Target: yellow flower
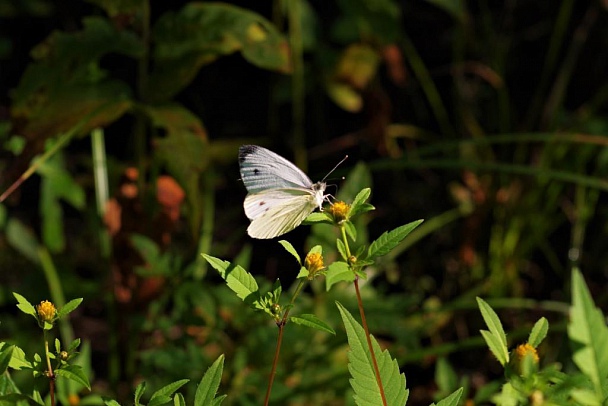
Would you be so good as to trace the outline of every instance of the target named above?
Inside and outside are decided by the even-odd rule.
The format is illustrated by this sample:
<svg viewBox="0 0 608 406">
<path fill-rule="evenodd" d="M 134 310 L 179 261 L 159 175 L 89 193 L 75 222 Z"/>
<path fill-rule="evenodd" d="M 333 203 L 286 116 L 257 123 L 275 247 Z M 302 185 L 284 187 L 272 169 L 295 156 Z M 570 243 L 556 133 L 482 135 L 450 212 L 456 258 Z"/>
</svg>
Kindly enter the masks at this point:
<svg viewBox="0 0 608 406">
<path fill-rule="evenodd" d="M 519 360 L 523 360 L 529 353 L 531 355 L 535 363 L 538 364 L 539 360 L 539 357 L 537 351 L 533 346 L 528 343 L 526 343 L 518 346 L 515 350 L 516 355 Z"/>
<path fill-rule="evenodd" d="M 347 219 L 350 209 L 350 205 L 342 201 L 337 201 L 332 205 L 330 206 L 329 210 L 332 215 L 334 219 L 338 223 Z"/>
<path fill-rule="evenodd" d="M 318 272 L 324 268 L 323 258 L 321 254 L 312 252 L 308 254 L 305 259 L 305 266 L 309 273 L 309 278 L 312 278 Z"/>
<path fill-rule="evenodd" d="M 53 322 L 57 312 L 56 308 L 54 304 L 48 301 L 43 301 L 38 305 L 36 307 L 37 313 L 40 321 L 52 323 Z"/>
</svg>

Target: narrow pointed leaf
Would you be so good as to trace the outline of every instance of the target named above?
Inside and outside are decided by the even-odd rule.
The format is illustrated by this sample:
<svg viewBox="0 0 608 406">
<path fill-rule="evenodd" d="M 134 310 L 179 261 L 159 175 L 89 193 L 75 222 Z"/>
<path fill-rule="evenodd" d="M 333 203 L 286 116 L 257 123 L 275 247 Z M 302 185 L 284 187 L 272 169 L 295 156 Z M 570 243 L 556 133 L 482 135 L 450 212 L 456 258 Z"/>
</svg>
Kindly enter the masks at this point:
<svg viewBox="0 0 608 406">
<path fill-rule="evenodd" d="M 503 328 L 499 318 L 493 309 L 489 305 L 489 304 L 482 299 L 477 297 L 478 306 L 485 322 L 490 332 L 499 339 L 503 347 L 507 348 L 507 344 L 506 335 Z"/>
<path fill-rule="evenodd" d="M 21 311 L 27 314 L 31 315 L 35 317 L 37 313 L 34 307 L 26 298 L 21 295 L 17 293 L 13 292 L 13 295 L 16 299 L 18 303 L 17 306 Z"/>
<path fill-rule="evenodd" d="M 285 240 L 281 240 L 279 241 L 278 241 L 285 249 L 287 251 L 295 257 L 298 262 L 298 264 L 302 265 L 302 262 L 300 257 L 297 252 L 297 251 L 293 246 L 292 244 Z"/>
<path fill-rule="evenodd" d="M 224 355 L 221 355 L 207 370 L 197 388 L 194 401 L 194 406 L 211 406 L 215 404 L 214 401 L 215 396 L 219 387 L 220 382 L 223 369 Z"/>
<path fill-rule="evenodd" d="M 366 259 L 370 260 L 387 254 L 394 248 L 412 231 L 420 224 L 421 224 L 423 220 L 418 220 L 399 227 L 393 230 L 384 233 L 370 245 Z"/>
<path fill-rule="evenodd" d="M 574 269 L 572 275 L 572 305 L 570 313 L 570 321 L 568 327 L 568 333 L 573 351 L 573 361 L 582 372 L 590 379 L 594 386 L 597 399 L 602 402 L 606 399 L 607 395 L 606 379 L 608 378 L 608 329 L 603 314 L 595 305 L 583 278 L 579 270 Z"/>
<path fill-rule="evenodd" d="M 528 343 L 535 348 L 537 348 L 546 336 L 549 328 L 549 324 L 546 318 L 543 317 L 537 321 L 533 327 L 528 339 Z"/>
<path fill-rule="evenodd" d="M 461 397 L 463 392 L 463 388 L 459 388 L 459 389 L 455 391 L 447 397 L 443 399 L 436 404 L 436 406 L 457 406 L 459 405 L 460 397 Z M 435 405 L 434 402 L 433 405 Z"/>
<path fill-rule="evenodd" d="M 77 365 L 66 365 L 61 368 L 56 370 L 55 373 L 57 376 L 61 376 L 76 382 L 84 386 L 90 390 L 90 384 L 88 378 L 85 374 L 81 366 Z"/>
<path fill-rule="evenodd" d="M 175 392 L 189 381 L 188 379 L 183 379 L 169 384 L 161 388 L 154 393 L 151 397 L 148 406 L 152 405 L 153 401 L 156 399 L 169 399 L 162 402 L 165 403 L 171 400 L 170 396 L 172 396 Z"/>
<path fill-rule="evenodd" d="M 508 352 L 506 348 L 502 343 L 500 339 L 493 334 L 488 331 L 484 330 L 480 330 L 481 333 L 489 348 L 493 354 L 501 364 L 501 365 L 505 366 L 509 360 Z"/>
<path fill-rule="evenodd" d="M 78 298 L 72 300 L 65 304 L 62 308 L 58 310 L 57 315 L 57 317 L 62 317 L 68 314 L 74 310 L 82 303 L 83 299 L 84 298 Z"/>
<path fill-rule="evenodd" d="M 141 405 L 140 404 L 140 400 L 142 396 L 145 391 L 146 385 L 145 381 L 143 381 L 136 387 L 134 397 L 134 404 L 137 406 Z"/>
<path fill-rule="evenodd" d="M 367 343 L 365 331 L 346 309 L 340 303 L 336 303 L 340 311 L 346 330 L 350 349 L 348 354 L 349 362 L 348 367 L 352 377 L 350 382 L 355 394 L 355 402 L 360 406 L 376 406 L 382 404 L 380 389 L 376 379 L 371 355 Z M 406 404 L 409 392 L 406 388 L 405 374 L 400 373 L 396 360 L 392 359 L 388 351 L 382 351 L 375 338 L 370 336 L 379 370 L 382 385 L 389 406 L 401 406 Z"/>
<path fill-rule="evenodd" d="M 302 314 L 298 316 L 294 316 L 290 317 L 290 321 L 296 324 L 305 326 L 313 328 L 330 333 L 334 335 L 336 334 L 334 330 L 326 323 L 318 318 L 315 314 Z"/>
</svg>

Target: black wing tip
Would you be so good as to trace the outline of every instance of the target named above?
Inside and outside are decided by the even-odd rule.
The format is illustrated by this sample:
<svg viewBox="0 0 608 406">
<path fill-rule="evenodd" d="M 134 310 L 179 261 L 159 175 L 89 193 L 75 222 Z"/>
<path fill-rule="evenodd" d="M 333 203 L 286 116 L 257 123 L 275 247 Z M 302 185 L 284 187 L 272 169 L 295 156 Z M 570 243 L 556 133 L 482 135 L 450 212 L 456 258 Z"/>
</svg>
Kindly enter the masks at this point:
<svg viewBox="0 0 608 406">
<path fill-rule="evenodd" d="M 247 156 L 257 151 L 259 147 L 256 145 L 243 145 L 239 147 L 239 153 L 238 158 L 241 163 L 245 160 Z"/>
</svg>

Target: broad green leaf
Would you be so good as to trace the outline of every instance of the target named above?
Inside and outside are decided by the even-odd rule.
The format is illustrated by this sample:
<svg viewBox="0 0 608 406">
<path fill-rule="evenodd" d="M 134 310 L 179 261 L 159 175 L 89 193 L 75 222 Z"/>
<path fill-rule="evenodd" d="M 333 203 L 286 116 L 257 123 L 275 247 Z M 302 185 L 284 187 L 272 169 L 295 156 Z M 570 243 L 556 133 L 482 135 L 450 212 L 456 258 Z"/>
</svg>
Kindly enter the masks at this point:
<svg viewBox="0 0 608 406">
<path fill-rule="evenodd" d="M 507 349 L 503 344 L 500 338 L 486 330 L 479 330 L 482 336 L 493 354 L 501 364 L 503 367 L 507 364 L 509 360 L 509 355 Z"/>
<path fill-rule="evenodd" d="M 9 365 L 12 355 L 14 348 L 14 346 L 10 345 L 12 346 L 7 346 L 3 347 L 0 351 L 0 375 L 3 375 L 4 373 L 7 369 Z"/>
<path fill-rule="evenodd" d="M 68 379 L 72 380 L 84 386 L 90 390 L 90 384 L 88 378 L 84 373 L 83 369 L 78 365 L 67 365 L 62 367 L 59 369 L 55 370 L 55 374 L 58 376 L 64 377 Z"/>
<path fill-rule="evenodd" d="M 424 221 L 422 220 L 418 220 L 399 227 L 393 230 L 384 233 L 370 245 L 366 259 L 370 260 L 381 256 L 385 255 L 398 245 L 404 238 L 420 224 Z"/>
<path fill-rule="evenodd" d="M 594 391 L 582 388 L 573 388 L 569 393 L 573 400 L 577 402 L 576 405 L 587 406 L 603 406 L 603 403 L 597 399 L 597 395 Z"/>
<path fill-rule="evenodd" d="M 287 72 L 291 71 L 289 48 L 286 39 L 268 20 L 252 11 L 225 3 L 207 2 L 203 3 L 191 2 L 177 12 L 167 12 L 159 18 L 153 29 L 153 40 L 155 44 L 153 58 L 154 69 L 151 73 L 149 87 L 146 91 L 146 98 L 152 101 L 166 100 L 172 97 L 192 81 L 201 67 L 214 61 L 221 56 L 239 52 L 251 63 L 261 68 Z"/>
<path fill-rule="evenodd" d="M 291 316 L 290 321 L 296 324 L 305 326 L 333 334 L 335 336 L 335 331 L 326 323 L 318 318 L 315 314 L 302 314 L 298 316 Z"/>
<path fill-rule="evenodd" d="M 188 379 L 183 379 L 169 384 L 161 388 L 155 392 L 151 397 L 148 406 L 152 406 L 153 404 L 162 404 L 166 403 L 171 400 L 171 397 L 175 392 L 189 381 Z M 161 398 L 164 401 L 161 403 L 159 403 Z M 154 401 L 158 399 L 156 403 Z"/>
<path fill-rule="evenodd" d="M 142 396 L 145 391 L 146 385 L 145 381 L 143 381 L 136 387 L 134 395 L 134 402 L 136 406 L 137 406 L 141 405 L 140 400 Z"/>
<path fill-rule="evenodd" d="M 351 375 L 350 383 L 355 393 L 355 402 L 360 406 L 376 406 L 382 404 L 380 389 L 377 382 L 371 355 L 367 343 L 365 331 L 352 316 L 340 303 L 336 302 L 342 317 L 346 330 L 350 350 L 348 354 L 349 362 L 348 368 Z M 406 389 L 406 382 L 405 375 L 399 371 L 397 361 L 391 358 L 388 350 L 382 350 L 373 336 L 370 336 L 380 375 L 380 380 L 389 406 L 405 405 L 410 391 Z"/>
<path fill-rule="evenodd" d="M 112 399 L 106 400 L 104 398 L 104 404 L 107 406 L 122 406 L 117 401 Z M 139 405 L 139 403 L 136 403 L 136 405 Z"/>
<path fill-rule="evenodd" d="M 507 342 L 506 335 L 503 328 L 502 324 L 498 316 L 495 312 L 489 305 L 489 304 L 482 299 L 477 296 L 477 303 L 483 318 L 491 334 L 495 335 L 500 342 L 502 347 L 507 351 Z"/>
<path fill-rule="evenodd" d="M 315 224 L 316 223 L 320 223 L 333 224 L 333 221 L 330 215 L 326 212 L 314 212 L 309 215 L 306 218 L 302 223 L 302 224 L 307 225 Z"/>
<path fill-rule="evenodd" d="M 171 396 L 165 395 L 160 395 L 155 398 L 150 400 L 146 406 L 157 406 L 164 405 L 168 403 L 172 400 Z"/>
<path fill-rule="evenodd" d="M 247 303 L 251 303 L 259 299 L 259 288 L 253 276 L 241 267 L 211 256 L 206 254 L 202 254 L 205 259 L 209 262 L 212 267 L 218 271 L 223 279 L 226 280 L 228 287 L 236 293 L 238 297 Z"/>
<path fill-rule="evenodd" d="M 221 355 L 207 370 L 197 388 L 194 401 L 194 406 L 210 406 L 215 404 L 214 401 L 220 383 L 223 370 L 224 359 L 224 355 Z"/>
<path fill-rule="evenodd" d="M 12 355 L 10 360 L 9 367 L 16 370 L 20 370 L 23 368 L 28 368 L 28 369 L 32 368 L 32 364 L 27 360 L 24 351 L 20 347 L 13 345 Z"/>
<path fill-rule="evenodd" d="M 351 282 L 354 280 L 355 276 L 353 272 L 350 268 L 347 263 L 340 261 L 336 261 L 329 265 L 327 270 L 326 277 L 326 290 L 328 291 L 335 283 L 343 281 Z"/>
<path fill-rule="evenodd" d="M 73 311 L 82 303 L 83 299 L 84 298 L 79 298 L 71 300 L 69 302 L 65 304 L 62 308 L 58 310 L 57 315 L 58 317 L 62 317 L 68 314 Z"/>
<path fill-rule="evenodd" d="M 572 278 L 572 304 L 568 327 L 568 333 L 573 351 L 573 361 L 577 366 L 593 383 L 597 399 L 601 402 L 607 397 L 605 382 L 608 377 L 608 328 L 603 314 L 595 305 L 579 269 L 573 269 Z"/>
<path fill-rule="evenodd" d="M 463 392 L 463 388 L 460 388 L 447 397 L 443 399 L 436 404 L 436 406 L 458 406 Z M 433 405 L 435 405 L 434 402 Z"/>
<path fill-rule="evenodd" d="M 10 245 L 18 251 L 25 257 L 33 263 L 38 264 L 40 260 L 38 253 L 38 241 L 31 229 L 27 227 L 21 222 L 14 218 L 8 219 L 6 230 L 6 236 Z"/>
<path fill-rule="evenodd" d="M 285 240 L 279 240 L 281 241 L 277 241 L 285 248 L 285 250 L 294 256 L 298 262 L 298 264 L 302 265 L 302 262 L 300 257 L 297 252 L 297 251 L 292 245 L 292 244 Z"/>
<path fill-rule="evenodd" d="M 549 328 L 549 323 L 545 317 L 541 317 L 535 324 L 532 329 L 528 339 L 528 343 L 535 348 L 537 348 L 546 336 Z"/>
</svg>

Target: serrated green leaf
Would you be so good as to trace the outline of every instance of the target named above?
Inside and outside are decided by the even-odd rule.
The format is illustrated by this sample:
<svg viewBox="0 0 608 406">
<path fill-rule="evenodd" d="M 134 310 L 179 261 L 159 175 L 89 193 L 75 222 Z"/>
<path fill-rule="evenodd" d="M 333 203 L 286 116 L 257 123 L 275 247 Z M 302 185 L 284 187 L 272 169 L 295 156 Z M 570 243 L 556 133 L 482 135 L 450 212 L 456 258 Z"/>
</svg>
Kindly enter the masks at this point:
<svg viewBox="0 0 608 406">
<path fill-rule="evenodd" d="M 294 256 L 298 262 L 298 264 L 302 265 L 302 262 L 300 257 L 296 250 L 293 246 L 292 244 L 285 240 L 280 240 L 277 242 L 283 246 L 285 250 Z"/>
<path fill-rule="evenodd" d="M 463 388 L 459 388 L 450 395 L 437 403 L 436 406 L 458 406 L 463 392 Z M 435 405 L 434 402 L 433 405 Z"/>
<path fill-rule="evenodd" d="M 351 205 L 350 210 L 348 214 L 348 218 L 353 216 L 359 211 L 359 207 L 366 202 L 369 198 L 371 194 L 371 189 L 369 188 L 363 188 L 355 197 Z"/>
<path fill-rule="evenodd" d="M 376 406 L 382 403 L 380 391 L 376 378 L 370 352 L 368 348 L 365 331 L 346 309 L 340 303 L 336 302 L 342 317 L 346 330 L 350 350 L 348 354 L 349 362 L 348 368 L 351 375 L 350 383 L 355 393 L 355 402 L 360 406 Z M 388 351 L 382 351 L 374 337 L 370 336 L 380 375 L 380 379 L 388 405 L 394 406 L 406 404 L 409 392 L 406 388 L 406 382 L 405 375 L 400 371 L 396 360 L 392 359 Z"/>
<path fill-rule="evenodd" d="M 355 276 L 353 272 L 350 268 L 347 263 L 340 261 L 336 261 L 329 265 L 327 269 L 326 278 L 326 289 L 327 291 L 336 283 L 343 281 L 351 282 L 354 280 Z"/>
<path fill-rule="evenodd" d="M 246 303 L 250 304 L 259 299 L 259 288 L 253 276 L 241 267 L 211 256 L 206 254 L 202 254 L 205 259 L 209 262 L 212 267 L 218 271 L 223 279 L 227 282 L 227 286 L 240 298 Z"/>
<path fill-rule="evenodd" d="M 166 403 L 171 400 L 171 397 L 175 392 L 189 381 L 188 379 L 182 379 L 169 384 L 163 387 L 158 390 L 151 396 L 149 406 L 151 406 L 154 400 L 158 398 L 166 399 L 170 399 L 162 402 Z M 162 404 L 161 402 L 157 404 Z"/>
<path fill-rule="evenodd" d="M 355 226 L 354 223 L 349 220 L 344 222 L 344 225 L 346 233 L 350 238 L 353 242 L 355 242 L 357 238 L 357 231 Z"/>
<path fill-rule="evenodd" d="M 486 330 L 480 330 L 480 331 L 490 350 L 503 367 L 505 366 L 509 360 L 509 356 L 508 352 L 502 343 L 500 338 Z"/>
<path fill-rule="evenodd" d="M 90 390 L 90 384 L 88 378 L 85 374 L 81 366 L 77 365 L 65 365 L 59 369 L 55 370 L 55 374 L 66 378 L 76 382 L 84 386 Z"/>
<path fill-rule="evenodd" d="M 346 251 L 346 247 L 342 240 L 341 239 L 337 239 L 336 243 L 337 249 L 341 256 L 344 261 L 346 261 L 348 260 L 348 256 Z"/>
<path fill-rule="evenodd" d="M 70 313 L 76 309 L 82 302 L 84 298 L 78 298 L 76 299 L 70 300 L 69 302 L 65 304 L 62 308 L 58 310 L 57 315 L 57 317 L 62 317 Z"/>
<path fill-rule="evenodd" d="M 34 307 L 26 298 L 19 294 L 13 291 L 13 295 L 16 299 L 18 303 L 17 306 L 20 310 L 26 314 L 32 315 L 36 318 L 37 314 L 36 310 Z"/>
<path fill-rule="evenodd" d="M 140 402 L 141 398 L 145 391 L 146 385 L 145 381 L 143 381 L 136 387 L 134 395 L 134 402 L 135 406 L 139 406 L 141 404 Z"/>
<path fill-rule="evenodd" d="M 369 246 L 367 257 L 364 259 L 370 260 L 387 254 L 394 248 L 412 231 L 420 224 L 424 221 L 422 220 L 418 220 L 399 227 L 395 229 L 384 233 Z"/>
<path fill-rule="evenodd" d="M 23 368 L 32 368 L 32 364 L 26 359 L 25 352 L 19 347 L 14 345 L 13 348 L 11 359 L 9 363 L 9 367 L 16 370 L 20 370 Z"/>
<path fill-rule="evenodd" d="M 535 324 L 532 329 L 528 339 L 528 342 L 532 347 L 537 348 L 546 336 L 549 328 L 549 323 L 545 317 L 541 317 Z"/>
<path fill-rule="evenodd" d="M 214 404 L 214 399 L 218 390 L 223 370 L 224 355 L 221 355 L 207 370 L 197 388 L 194 401 L 194 406 L 210 406 Z"/>
<path fill-rule="evenodd" d="M 605 383 L 608 376 L 608 329 L 603 314 L 595 305 L 579 269 L 573 269 L 572 278 L 572 304 L 568 327 L 568 333 L 573 351 L 573 361 L 577 366 L 593 383 L 597 399 L 601 404 L 607 396 Z"/>
<path fill-rule="evenodd" d="M 290 321 L 296 324 L 304 326 L 313 328 L 319 330 L 330 333 L 334 335 L 336 334 L 334 330 L 326 323 L 318 318 L 315 314 L 302 314 L 298 316 L 291 316 Z"/>
<path fill-rule="evenodd" d="M 489 304 L 482 299 L 478 297 L 476 299 L 481 313 L 483 318 L 485 322 L 488 327 L 490 333 L 500 340 L 501 346 L 504 347 L 504 351 L 508 353 L 506 335 L 503 328 L 502 324 L 498 316 L 495 312 L 489 305 Z"/>
</svg>

